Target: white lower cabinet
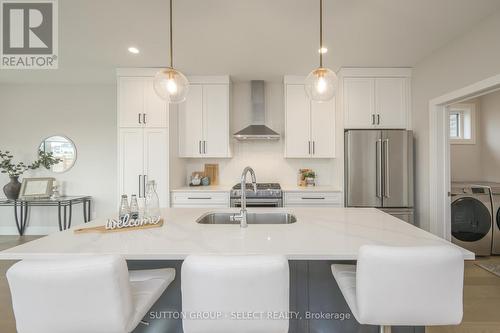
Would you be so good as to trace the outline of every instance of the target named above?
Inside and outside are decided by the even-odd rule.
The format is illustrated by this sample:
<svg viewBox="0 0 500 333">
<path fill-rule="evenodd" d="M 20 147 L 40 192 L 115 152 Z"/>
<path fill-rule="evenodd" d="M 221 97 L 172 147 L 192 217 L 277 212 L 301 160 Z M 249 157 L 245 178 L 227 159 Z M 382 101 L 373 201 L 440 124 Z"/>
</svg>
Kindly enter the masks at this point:
<svg viewBox="0 0 500 333">
<path fill-rule="evenodd" d="M 311 207 L 315 206 L 334 207 L 342 207 L 342 192 L 335 192 L 303 191 L 298 191 L 294 192 L 284 192 L 284 207 Z"/>
<path fill-rule="evenodd" d="M 169 199 L 168 172 L 169 168 L 168 149 L 168 134 L 167 129 L 161 128 L 154 129 L 150 128 L 148 129 L 144 129 L 143 150 L 144 148 L 144 169 L 145 181 L 151 180 L 155 180 L 157 193 L 160 200 L 160 207 L 168 207 Z M 145 195 L 145 190 L 142 194 Z"/>
<path fill-rule="evenodd" d="M 156 184 L 156 190 L 158 194 L 161 207 L 168 207 L 169 200 L 168 181 L 168 132 L 166 128 L 119 128 L 118 157 L 118 179 L 119 195 L 124 194 L 130 195 L 134 194 L 141 198 L 145 196 L 147 181 L 154 180 Z"/>
<path fill-rule="evenodd" d="M 230 197 L 229 192 L 223 192 L 203 191 L 197 190 L 195 191 L 173 191 L 171 194 L 172 207 L 175 208 L 228 208 L 230 204 Z"/>
</svg>

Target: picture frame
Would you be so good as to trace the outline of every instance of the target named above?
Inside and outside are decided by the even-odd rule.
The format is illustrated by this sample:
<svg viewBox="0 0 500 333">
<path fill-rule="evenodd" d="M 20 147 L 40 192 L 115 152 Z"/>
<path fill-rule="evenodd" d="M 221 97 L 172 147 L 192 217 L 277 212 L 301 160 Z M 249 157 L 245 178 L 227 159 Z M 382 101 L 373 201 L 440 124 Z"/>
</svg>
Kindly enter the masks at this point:
<svg viewBox="0 0 500 333">
<path fill-rule="evenodd" d="M 40 199 L 46 199 L 51 197 L 53 185 L 55 178 L 49 177 L 44 177 L 42 178 L 24 178 L 22 183 L 19 196 L 19 200 Z"/>
</svg>

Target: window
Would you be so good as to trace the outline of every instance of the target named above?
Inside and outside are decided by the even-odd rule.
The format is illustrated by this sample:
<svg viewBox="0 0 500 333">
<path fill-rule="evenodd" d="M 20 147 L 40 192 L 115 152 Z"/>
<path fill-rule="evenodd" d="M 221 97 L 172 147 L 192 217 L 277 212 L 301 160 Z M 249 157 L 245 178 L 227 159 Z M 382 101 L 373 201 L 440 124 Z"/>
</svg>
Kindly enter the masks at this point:
<svg viewBox="0 0 500 333">
<path fill-rule="evenodd" d="M 451 144 L 475 144 L 475 104 L 454 104 L 449 106 L 448 110 L 449 114 L 449 136 Z"/>
</svg>

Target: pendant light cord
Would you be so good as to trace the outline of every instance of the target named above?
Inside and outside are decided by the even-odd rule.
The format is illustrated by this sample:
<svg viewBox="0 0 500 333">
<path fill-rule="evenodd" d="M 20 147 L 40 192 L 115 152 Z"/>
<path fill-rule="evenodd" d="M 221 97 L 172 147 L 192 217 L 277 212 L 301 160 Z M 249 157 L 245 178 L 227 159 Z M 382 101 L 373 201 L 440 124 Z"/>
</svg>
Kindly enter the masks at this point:
<svg viewBox="0 0 500 333">
<path fill-rule="evenodd" d="M 172 4 L 173 0 L 170 0 L 170 68 L 173 68 L 173 33 L 172 12 L 173 12 L 172 8 L 173 8 Z"/>
<path fill-rule="evenodd" d="M 320 68 L 324 67 L 323 66 L 323 0 L 320 0 L 320 53 Z"/>
</svg>

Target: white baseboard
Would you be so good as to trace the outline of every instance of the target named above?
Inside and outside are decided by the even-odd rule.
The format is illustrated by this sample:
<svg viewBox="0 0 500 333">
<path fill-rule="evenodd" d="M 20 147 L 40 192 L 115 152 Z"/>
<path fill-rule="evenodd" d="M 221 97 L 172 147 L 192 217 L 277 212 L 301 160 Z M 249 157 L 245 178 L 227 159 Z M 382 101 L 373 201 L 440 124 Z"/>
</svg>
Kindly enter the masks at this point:
<svg viewBox="0 0 500 333">
<path fill-rule="evenodd" d="M 47 235 L 59 231 L 59 227 L 49 226 L 27 226 L 24 234 L 27 235 Z M 0 226 L 0 235 L 18 235 L 18 232 L 17 227 L 13 226 Z"/>
</svg>

